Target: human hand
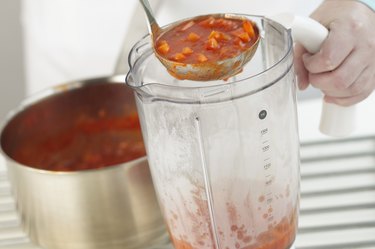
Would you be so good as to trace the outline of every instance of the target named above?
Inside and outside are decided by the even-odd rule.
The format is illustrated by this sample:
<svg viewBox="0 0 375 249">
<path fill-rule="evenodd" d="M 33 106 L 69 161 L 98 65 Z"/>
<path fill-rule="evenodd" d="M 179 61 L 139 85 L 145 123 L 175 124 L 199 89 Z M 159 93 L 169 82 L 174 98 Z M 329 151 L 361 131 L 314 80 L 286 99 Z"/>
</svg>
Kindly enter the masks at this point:
<svg viewBox="0 0 375 249">
<path fill-rule="evenodd" d="M 371 94 L 375 87 L 375 12 L 365 5 L 357 1 L 343 0 L 326 0 L 314 11 L 311 17 L 326 26 L 330 31 L 319 52 L 313 55 L 309 54 L 300 44 L 296 44 L 295 49 L 295 68 L 298 79 L 298 85 L 300 90 L 306 89 L 310 84 L 314 87 L 321 89 L 324 94 L 324 100 L 329 103 L 332 103 L 344 106 L 349 106 L 357 103 L 365 99 Z"/>
</svg>

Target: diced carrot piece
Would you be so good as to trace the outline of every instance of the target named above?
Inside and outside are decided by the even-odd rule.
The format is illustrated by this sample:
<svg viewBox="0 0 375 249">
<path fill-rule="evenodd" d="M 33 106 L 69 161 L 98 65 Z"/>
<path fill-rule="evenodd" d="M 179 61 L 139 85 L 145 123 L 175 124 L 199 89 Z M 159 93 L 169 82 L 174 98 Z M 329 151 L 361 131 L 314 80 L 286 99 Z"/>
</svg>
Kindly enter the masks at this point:
<svg viewBox="0 0 375 249">
<path fill-rule="evenodd" d="M 222 41 L 224 40 L 227 41 L 231 40 L 231 36 L 227 34 L 223 33 L 220 33 L 220 35 L 219 40 Z"/>
<path fill-rule="evenodd" d="M 234 47 L 222 47 L 220 50 L 220 58 L 228 58 L 236 56 L 240 51 L 237 49 L 232 48 Z"/>
<path fill-rule="evenodd" d="M 249 42 L 251 39 L 249 35 L 248 35 L 243 28 L 238 28 L 240 29 L 237 29 L 231 32 L 233 35 L 239 38 L 244 42 Z"/>
<path fill-rule="evenodd" d="M 208 38 L 210 39 L 213 38 L 218 39 L 220 35 L 218 31 L 213 30 L 213 32 L 212 30 Z"/>
<path fill-rule="evenodd" d="M 184 47 L 182 50 L 182 54 L 187 55 L 189 55 L 193 53 L 193 50 L 189 47 Z"/>
<path fill-rule="evenodd" d="M 162 45 L 168 42 L 166 40 L 162 40 L 158 42 L 160 44 L 158 45 Z"/>
<path fill-rule="evenodd" d="M 225 18 L 220 18 L 218 19 L 217 19 L 215 23 L 217 27 L 219 27 L 223 28 L 227 30 L 233 29 L 236 25 L 236 23 L 230 20 L 224 19 Z"/>
<path fill-rule="evenodd" d="M 222 34 L 220 38 L 220 40 L 224 40 L 228 41 L 233 38 L 231 36 L 227 34 L 221 33 Z"/>
<path fill-rule="evenodd" d="M 245 33 L 241 33 L 238 37 L 244 42 L 249 42 L 251 39 L 248 33 L 244 32 Z"/>
<path fill-rule="evenodd" d="M 225 28 L 230 29 L 238 27 L 236 26 L 238 25 L 234 22 L 229 20 L 224 20 L 223 25 Z"/>
<path fill-rule="evenodd" d="M 162 45 L 159 45 L 157 49 L 158 49 L 159 53 L 163 54 L 167 54 L 169 52 L 170 48 L 167 42 L 163 43 L 160 44 Z"/>
<path fill-rule="evenodd" d="M 253 26 L 251 22 L 247 20 L 246 19 L 243 23 L 243 27 L 245 31 L 251 38 L 255 38 L 256 34 L 255 36 L 255 32 Z"/>
<path fill-rule="evenodd" d="M 219 18 L 217 19 L 216 20 L 216 24 L 218 25 L 222 25 L 225 20 L 224 18 Z"/>
<path fill-rule="evenodd" d="M 229 40 L 232 38 L 228 35 L 224 33 L 213 30 L 213 32 L 212 30 L 209 36 L 209 39 L 214 38 L 218 41 Z"/>
<path fill-rule="evenodd" d="M 241 47 L 244 47 L 245 45 L 242 40 L 238 37 L 234 38 L 234 44 Z"/>
<path fill-rule="evenodd" d="M 225 27 L 225 19 L 221 18 L 217 19 L 216 18 L 215 25 L 217 27 L 223 27 L 221 28 Z"/>
<path fill-rule="evenodd" d="M 215 50 L 219 48 L 220 47 L 216 39 L 215 38 L 212 38 L 208 39 L 208 40 L 206 44 L 206 49 L 211 50 Z"/>
<path fill-rule="evenodd" d="M 190 21 L 183 26 L 182 27 L 180 30 L 183 31 L 185 31 L 194 25 L 196 23 L 194 21 Z"/>
<path fill-rule="evenodd" d="M 199 40 L 200 38 L 200 36 L 193 32 L 189 33 L 189 34 L 187 38 L 188 41 L 195 42 Z"/>
<path fill-rule="evenodd" d="M 205 62 L 209 59 L 203 54 L 199 53 L 198 55 L 197 53 L 197 58 L 198 62 L 203 63 L 201 62 Z"/>
<path fill-rule="evenodd" d="M 172 59 L 179 62 L 180 61 L 182 61 L 186 58 L 184 54 L 180 53 L 177 53 L 173 55 Z"/>
<path fill-rule="evenodd" d="M 215 23 L 215 18 L 211 16 L 210 17 L 198 23 L 200 26 L 207 27 L 212 27 Z"/>
</svg>

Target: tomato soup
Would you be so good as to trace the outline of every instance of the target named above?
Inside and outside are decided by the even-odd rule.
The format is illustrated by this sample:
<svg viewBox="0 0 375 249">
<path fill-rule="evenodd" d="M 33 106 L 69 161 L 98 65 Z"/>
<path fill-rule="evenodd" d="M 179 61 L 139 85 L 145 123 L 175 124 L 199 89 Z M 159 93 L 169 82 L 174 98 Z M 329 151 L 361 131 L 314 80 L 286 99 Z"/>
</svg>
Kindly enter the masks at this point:
<svg viewBox="0 0 375 249">
<path fill-rule="evenodd" d="M 252 46 L 257 41 L 259 34 L 252 21 L 246 19 L 226 18 L 216 18 L 212 16 L 208 17 L 204 17 L 192 20 L 186 21 L 166 32 L 157 38 L 155 48 L 156 52 L 163 57 L 173 61 L 189 64 L 208 63 L 235 57 Z"/>
<path fill-rule="evenodd" d="M 35 168 L 56 171 L 71 171 L 100 168 L 125 162 L 142 157 L 146 154 L 143 142 L 137 113 L 135 112 L 126 116 L 111 117 L 106 115 L 106 109 L 100 109 L 96 116 L 82 114 L 72 121 L 72 126 L 68 128 L 37 140 L 24 141 L 17 150 L 13 153 L 12 157 L 17 161 Z"/>
</svg>

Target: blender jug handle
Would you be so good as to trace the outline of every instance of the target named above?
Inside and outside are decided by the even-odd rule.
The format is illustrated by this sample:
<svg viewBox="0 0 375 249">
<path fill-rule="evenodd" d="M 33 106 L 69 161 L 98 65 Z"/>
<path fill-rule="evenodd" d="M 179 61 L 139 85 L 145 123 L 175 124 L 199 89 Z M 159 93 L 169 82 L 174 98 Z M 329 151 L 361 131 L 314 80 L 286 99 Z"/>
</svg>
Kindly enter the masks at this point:
<svg viewBox="0 0 375 249">
<path fill-rule="evenodd" d="M 322 44 L 328 35 L 328 30 L 323 25 L 312 19 L 307 17 L 297 16 L 287 13 L 282 13 L 268 18 L 280 23 L 287 28 L 290 28 L 294 40 L 302 44 L 309 53 L 316 53 L 319 51 Z M 356 124 L 356 105 L 345 107 L 323 101 L 320 123 L 320 131 L 324 134 L 335 137 L 342 137 L 350 135 L 354 131 Z"/>
</svg>

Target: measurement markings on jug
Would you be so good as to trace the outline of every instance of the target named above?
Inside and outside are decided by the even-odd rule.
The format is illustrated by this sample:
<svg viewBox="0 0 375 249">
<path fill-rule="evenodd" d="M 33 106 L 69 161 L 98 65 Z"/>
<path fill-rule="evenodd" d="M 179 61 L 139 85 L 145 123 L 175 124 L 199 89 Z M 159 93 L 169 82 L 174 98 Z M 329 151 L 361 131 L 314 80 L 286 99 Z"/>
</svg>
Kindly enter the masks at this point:
<svg viewBox="0 0 375 249">
<path fill-rule="evenodd" d="M 273 203 L 274 199 L 272 189 L 273 191 L 273 185 L 275 178 L 273 173 L 272 156 L 271 149 L 272 149 L 270 141 L 270 130 L 267 128 L 260 128 L 260 140 L 261 153 L 263 157 L 264 182 L 265 190 L 264 188 L 265 203 L 264 201 L 265 208 L 264 206 L 266 212 L 263 214 L 263 218 L 270 224 L 274 221 L 273 208 Z M 267 112 L 263 109 L 258 115 L 262 123 L 266 121 Z"/>
<path fill-rule="evenodd" d="M 264 169 L 267 170 L 271 167 L 271 163 L 267 163 L 264 165 Z"/>
<path fill-rule="evenodd" d="M 274 179 L 273 176 L 269 175 L 267 176 L 266 177 L 265 185 L 268 186 L 272 185 Z"/>
<path fill-rule="evenodd" d="M 267 202 L 268 204 L 272 203 L 273 199 L 272 194 L 273 196 L 272 192 L 268 192 L 270 193 L 267 193 Z"/>
<path fill-rule="evenodd" d="M 268 145 L 267 145 L 262 148 L 263 152 L 264 152 L 268 151 L 270 146 Z"/>
</svg>

